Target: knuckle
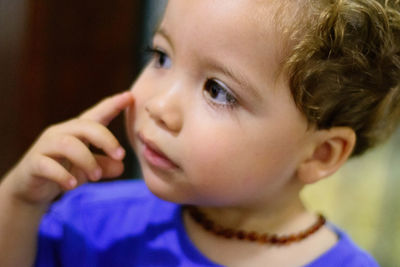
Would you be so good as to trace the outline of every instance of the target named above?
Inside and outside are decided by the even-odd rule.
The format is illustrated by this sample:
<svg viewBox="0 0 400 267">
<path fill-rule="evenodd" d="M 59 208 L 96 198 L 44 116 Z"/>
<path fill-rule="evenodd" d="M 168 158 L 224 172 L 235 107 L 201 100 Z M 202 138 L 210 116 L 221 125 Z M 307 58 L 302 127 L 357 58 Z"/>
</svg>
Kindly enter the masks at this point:
<svg viewBox="0 0 400 267">
<path fill-rule="evenodd" d="M 80 120 L 79 118 L 73 118 L 69 120 L 66 122 L 69 124 L 78 124 Z"/>
<path fill-rule="evenodd" d="M 79 119 L 79 124 L 84 127 L 95 127 L 98 123 L 94 121 L 91 119 L 85 118 L 81 118 L 83 119 Z"/>
<path fill-rule="evenodd" d="M 46 127 L 42 134 L 42 136 L 50 136 L 56 133 L 58 128 L 58 124 L 49 126 L 47 128 Z"/>
<path fill-rule="evenodd" d="M 71 146 L 73 146 L 75 142 L 74 138 L 72 136 L 66 135 L 65 136 L 61 136 L 59 141 L 60 149 L 67 150 L 71 148 Z"/>
<path fill-rule="evenodd" d="M 51 125 L 45 128 L 46 129 L 42 132 L 41 136 L 46 138 L 50 138 L 57 135 L 57 134 L 61 132 L 62 127 L 64 126 L 66 122 L 61 122 L 63 123 L 59 123 Z"/>
<path fill-rule="evenodd" d="M 43 157 L 38 157 L 38 159 L 35 165 L 36 166 L 36 170 L 37 174 L 47 174 L 49 172 L 49 168 L 50 168 L 48 159 L 46 157 L 42 156 Z"/>
<path fill-rule="evenodd" d="M 74 117 L 76 118 L 72 118 L 62 124 L 64 128 L 69 129 L 73 129 L 77 127 L 79 127 L 81 119 L 78 117 Z"/>
<path fill-rule="evenodd" d="M 65 146 L 67 147 L 71 145 L 71 137 L 67 135 L 65 136 L 60 137 L 60 140 L 59 141 L 61 146 Z"/>
<path fill-rule="evenodd" d="M 75 121 L 75 122 L 77 126 L 78 127 L 84 132 L 90 132 L 92 128 L 96 128 L 97 127 L 97 123 L 91 119 L 85 118 L 80 118 Z"/>
</svg>

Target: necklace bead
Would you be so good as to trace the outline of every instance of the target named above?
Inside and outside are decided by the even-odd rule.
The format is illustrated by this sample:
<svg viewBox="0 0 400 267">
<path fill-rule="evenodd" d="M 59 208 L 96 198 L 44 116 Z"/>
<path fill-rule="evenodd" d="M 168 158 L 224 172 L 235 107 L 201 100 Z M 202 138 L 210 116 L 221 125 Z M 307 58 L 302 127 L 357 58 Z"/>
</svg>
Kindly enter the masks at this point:
<svg viewBox="0 0 400 267">
<path fill-rule="evenodd" d="M 318 231 L 326 222 L 326 220 L 324 216 L 320 214 L 317 221 L 313 225 L 297 234 L 283 235 L 279 236 L 275 234 L 263 233 L 261 234 L 254 231 L 249 232 L 242 230 L 236 230 L 229 228 L 227 228 L 217 224 L 211 220 L 195 206 L 186 206 L 185 208 L 187 209 L 192 219 L 197 223 L 204 229 L 218 236 L 223 237 L 227 239 L 231 239 L 246 240 L 252 242 L 257 242 L 262 244 L 281 245 L 286 245 L 303 240 Z"/>
</svg>

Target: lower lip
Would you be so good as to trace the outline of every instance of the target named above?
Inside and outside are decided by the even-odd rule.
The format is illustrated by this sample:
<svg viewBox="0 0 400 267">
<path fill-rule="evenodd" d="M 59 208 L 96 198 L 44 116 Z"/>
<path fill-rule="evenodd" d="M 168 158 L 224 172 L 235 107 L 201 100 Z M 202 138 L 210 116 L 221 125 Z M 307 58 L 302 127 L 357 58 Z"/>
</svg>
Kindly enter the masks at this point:
<svg viewBox="0 0 400 267">
<path fill-rule="evenodd" d="M 161 169 L 163 169 L 168 170 L 177 168 L 177 165 L 170 161 L 170 160 L 159 154 L 146 145 L 144 143 L 144 149 L 143 154 L 146 161 L 152 165 Z"/>
</svg>

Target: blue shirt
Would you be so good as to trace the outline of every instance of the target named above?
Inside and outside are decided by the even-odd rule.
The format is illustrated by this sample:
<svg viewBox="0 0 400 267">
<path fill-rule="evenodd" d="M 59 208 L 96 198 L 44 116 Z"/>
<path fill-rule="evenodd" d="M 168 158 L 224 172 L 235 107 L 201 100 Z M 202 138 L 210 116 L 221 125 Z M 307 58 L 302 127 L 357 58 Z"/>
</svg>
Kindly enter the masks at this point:
<svg viewBox="0 0 400 267">
<path fill-rule="evenodd" d="M 147 266 L 220 266 L 206 258 L 194 245 L 188 237 L 183 224 L 180 205 L 164 201 L 154 196 L 141 180 L 129 180 L 85 185 L 67 194 L 59 201 L 54 204 L 43 218 L 39 229 L 38 250 L 35 266 L 45 267 L 60 266 L 70 267 Z M 369 266 L 378 266 L 376 262 L 367 254 L 355 245 L 344 232 L 334 226 L 339 239 L 336 245 L 306 267 Z"/>
</svg>

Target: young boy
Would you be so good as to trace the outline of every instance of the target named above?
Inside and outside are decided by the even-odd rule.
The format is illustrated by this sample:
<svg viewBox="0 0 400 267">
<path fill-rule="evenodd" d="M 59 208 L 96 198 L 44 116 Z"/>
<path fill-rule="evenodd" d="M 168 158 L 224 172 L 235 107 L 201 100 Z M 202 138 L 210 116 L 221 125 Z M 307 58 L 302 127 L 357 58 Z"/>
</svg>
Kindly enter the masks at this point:
<svg viewBox="0 0 400 267">
<path fill-rule="evenodd" d="M 354 245 L 340 229 L 326 224 L 324 218 L 308 212 L 301 203 L 299 192 L 307 184 L 314 183 L 334 173 L 353 155 L 359 155 L 389 134 L 395 127 L 399 112 L 400 26 L 399 1 L 350 0 L 319 1 L 170 0 L 162 21 L 155 34 L 151 50 L 153 57 L 130 91 L 105 100 L 75 119 L 53 126 L 46 130 L 22 159 L 4 178 L 0 187 L 0 266 L 9 266 L 74 266 L 378 266 L 373 259 Z M 97 181 L 102 177 L 115 177 L 121 173 L 124 151 L 105 126 L 125 108 L 128 139 L 139 158 L 145 182 L 125 181 L 85 185 L 66 195 L 49 208 L 53 199 L 63 191 L 72 189 L 88 181 Z M 89 144 L 101 148 L 106 155 L 95 155 L 88 148 Z"/>
</svg>

